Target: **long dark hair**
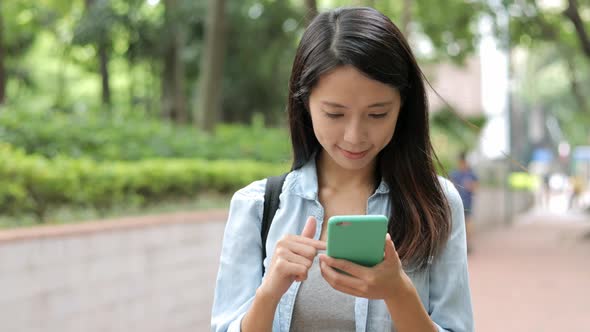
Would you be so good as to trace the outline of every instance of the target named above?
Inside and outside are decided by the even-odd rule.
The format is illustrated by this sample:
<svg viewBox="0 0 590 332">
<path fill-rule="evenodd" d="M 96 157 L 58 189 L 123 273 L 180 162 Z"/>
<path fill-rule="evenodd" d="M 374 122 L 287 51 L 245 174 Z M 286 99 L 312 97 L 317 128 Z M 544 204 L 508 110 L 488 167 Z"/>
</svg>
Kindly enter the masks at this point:
<svg viewBox="0 0 590 332">
<path fill-rule="evenodd" d="M 308 106 L 310 93 L 321 75 L 340 66 L 351 65 L 373 79 L 396 88 L 401 95 L 402 105 L 392 140 L 378 155 L 378 172 L 388 185 L 391 204 L 389 230 L 399 255 L 404 262 L 424 269 L 431 256 L 436 256 L 448 238 L 451 226 L 449 205 L 437 177 L 434 161 L 438 161 L 430 140 L 428 116 L 428 103 L 422 73 L 404 36 L 388 17 L 371 8 L 341 8 L 319 14 L 310 24 L 303 35 L 295 56 L 289 87 L 288 111 L 294 161 L 291 169 L 299 169 L 312 157 L 313 153 L 321 148 L 314 134 Z"/>
</svg>

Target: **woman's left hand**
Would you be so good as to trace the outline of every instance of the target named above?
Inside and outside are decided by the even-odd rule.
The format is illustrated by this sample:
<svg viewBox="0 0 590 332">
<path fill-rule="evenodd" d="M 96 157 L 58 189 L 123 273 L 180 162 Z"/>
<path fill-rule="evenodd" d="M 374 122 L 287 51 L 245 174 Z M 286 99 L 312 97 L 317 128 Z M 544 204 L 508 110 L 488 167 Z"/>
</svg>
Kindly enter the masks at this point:
<svg viewBox="0 0 590 332">
<path fill-rule="evenodd" d="M 373 267 L 365 267 L 346 260 L 336 259 L 323 254 L 319 256 L 321 272 L 325 280 L 335 289 L 353 296 L 371 299 L 391 299 L 408 285 L 409 279 L 403 270 L 402 265 L 393 243 L 389 234 L 387 233 L 384 254 L 384 260 Z M 349 273 L 347 275 L 334 269 L 336 269 Z"/>
</svg>

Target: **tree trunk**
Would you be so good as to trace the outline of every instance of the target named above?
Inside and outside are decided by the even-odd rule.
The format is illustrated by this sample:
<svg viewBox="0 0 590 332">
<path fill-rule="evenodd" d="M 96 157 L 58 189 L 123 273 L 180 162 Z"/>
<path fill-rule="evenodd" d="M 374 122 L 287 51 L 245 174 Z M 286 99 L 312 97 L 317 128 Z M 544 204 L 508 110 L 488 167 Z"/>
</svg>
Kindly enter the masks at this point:
<svg viewBox="0 0 590 332">
<path fill-rule="evenodd" d="M 205 28 L 204 51 L 201 62 L 200 69 L 201 73 L 199 81 L 199 95 L 197 111 L 200 119 L 200 127 L 207 132 L 213 132 L 221 112 L 221 92 L 223 69 L 223 65 L 225 53 L 226 24 L 225 21 L 225 0 L 209 0 L 209 13 L 207 23 Z"/>
<path fill-rule="evenodd" d="M 58 108 L 62 109 L 65 105 L 65 101 L 67 98 L 66 94 L 67 88 L 66 90 L 67 84 L 66 80 L 67 72 L 67 63 L 68 59 L 67 58 L 69 54 L 69 45 L 64 45 L 60 55 L 58 65 L 59 65 L 57 81 L 57 94 L 55 100 L 55 104 Z"/>
<path fill-rule="evenodd" d="M 309 24 L 315 17 L 318 13 L 317 8 L 317 4 L 316 0 L 305 0 L 306 16 L 307 24 Z"/>
<path fill-rule="evenodd" d="M 163 116 L 172 120 L 178 123 L 186 123 L 188 120 L 188 113 L 185 92 L 185 76 L 184 63 L 181 57 L 182 49 L 184 45 L 184 35 L 183 30 L 178 21 L 178 6 L 176 0 L 165 0 L 165 16 L 167 31 L 165 43 L 164 62 L 162 77 L 162 110 Z"/>
<path fill-rule="evenodd" d="M 585 96 L 581 87 L 580 86 L 577 74 L 577 70 L 575 66 L 575 57 L 566 55 L 565 58 L 568 69 L 569 74 L 570 88 L 576 102 L 581 112 L 590 112 Z"/>
<path fill-rule="evenodd" d="M 182 28 L 177 25 L 174 41 L 174 47 L 175 53 L 173 70 L 174 84 L 174 101 L 176 117 L 175 119 L 177 123 L 187 123 L 189 118 L 188 115 L 188 111 L 186 95 L 185 78 L 185 65 L 181 55 L 184 44 L 184 34 Z"/>
<path fill-rule="evenodd" d="M 174 88 L 173 71 L 172 72 L 173 64 L 174 54 L 172 46 L 166 46 L 163 53 L 163 62 L 161 78 L 161 107 L 162 117 L 165 119 L 174 120 L 175 116 L 174 111 L 174 107 L 173 92 Z M 170 42 L 168 39 L 168 43 Z"/>
<path fill-rule="evenodd" d="M 102 96 L 101 99 L 103 104 L 110 106 L 111 102 L 111 98 L 110 83 L 108 67 L 109 60 L 108 47 L 108 41 L 109 36 L 103 34 L 100 41 L 96 45 L 98 53 L 99 63 L 99 70 L 101 77 Z M 91 10 L 92 6 L 94 6 L 97 0 L 85 0 L 86 10 Z"/>
<path fill-rule="evenodd" d="M 411 0 L 403 0 L 402 14 L 401 23 L 401 28 L 402 32 L 406 38 L 407 39 L 409 39 L 409 33 L 410 35 L 409 26 L 410 25 L 412 18 L 412 9 L 413 1 Z"/>
<path fill-rule="evenodd" d="M 108 54 L 107 43 L 105 39 L 99 43 L 98 47 L 98 51 L 100 66 L 101 81 L 102 91 L 102 104 L 111 106 L 111 101 L 110 80 L 108 66 L 109 59 Z M 106 36 L 103 38 L 107 38 Z"/>
<path fill-rule="evenodd" d="M 564 15 L 569 18 L 574 25 L 575 29 L 583 51 L 586 57 L 590 58 L 590 37 L 589 37 L 579 12 L 577 0 L 568 0 L 568 8 L 565 10 Z"/>
<path fill-rule="evenodd" d="M 586 97 L 582 92 L 577 75 L 577 70 L 575 67 L 575 56 L 565 48 L 558 48 L 559 52 L 563 58 L 567 66 L 569 74 L 570 88 L 572 94 L 577 104 L 581 111 L 590 111 Z M 545 39 L 551 40 L 558 45 L 561 43 L 559 34 L 554 27 L 550 24 L 541 16 L 537 16 L 537 22 L 540 26 Z"/>
<path fill-rule="evenodd" d="M 155 115 L 154 108 L 156 104 L 158 104 L 159 99 L 156 96 L 152 91 L 156 91 L 158 88 L 158 84 L 162 81 L 157 79 L 161 74 L 155 69 L 156 64 L 150 61 L 146 64 L 147 68 L 147 71 L 144 71 L 145 76 L 143 81 L 144 83 L 143 96 L 146 100 L 145 111 L 146 109 L 147 114 Z"/>
<path fill-rule="evenodd" d="M 5 58 L 4 49 L 4 41 L 3 36 L 4 32 L 3 21 L 3 14 L 1 8 L 1 0 L 0 3 L 0 104 L 4 104 L 6 95 L 5 93 L 6 91 L 6 83 L 7 79 L 4 64 L 4 56 Z"/>
</svg>

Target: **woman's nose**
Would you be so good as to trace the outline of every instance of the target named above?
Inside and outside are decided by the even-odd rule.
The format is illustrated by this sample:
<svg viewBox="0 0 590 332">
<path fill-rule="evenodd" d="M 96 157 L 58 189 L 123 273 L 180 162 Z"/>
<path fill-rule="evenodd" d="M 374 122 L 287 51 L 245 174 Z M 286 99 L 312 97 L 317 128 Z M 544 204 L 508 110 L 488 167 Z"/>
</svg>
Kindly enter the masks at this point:
<svg viewBox="0 0 590 332">
<path fill-rule="evenodd" d="M 363 143 L 367 139 L 368 135 L 368 131 L 366 125 L 361 121 L 357 120 L 353 120 L 346 126 L 344 136 L 344 141 L 351 144 L 356 144 Z"/>
</svg>

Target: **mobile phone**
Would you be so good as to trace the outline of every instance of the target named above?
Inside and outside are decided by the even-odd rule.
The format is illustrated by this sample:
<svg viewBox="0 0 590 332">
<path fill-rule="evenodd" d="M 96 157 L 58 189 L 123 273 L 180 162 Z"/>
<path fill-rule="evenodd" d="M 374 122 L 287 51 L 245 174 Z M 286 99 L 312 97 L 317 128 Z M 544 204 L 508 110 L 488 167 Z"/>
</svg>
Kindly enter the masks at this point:
<svg viewBox="0 0 590 332">
<path fill-rule="evenodd" d="M 341 215 L 331 217 L 328 222 L 327 239 L 327 255 L 334 258 L 343 259 L 353 262 L 357 264 L 369 267 L 376 265 L 383 260 L 386 232 L 387 234 L 388 218 L 382 215 Z"/>
</svg>

